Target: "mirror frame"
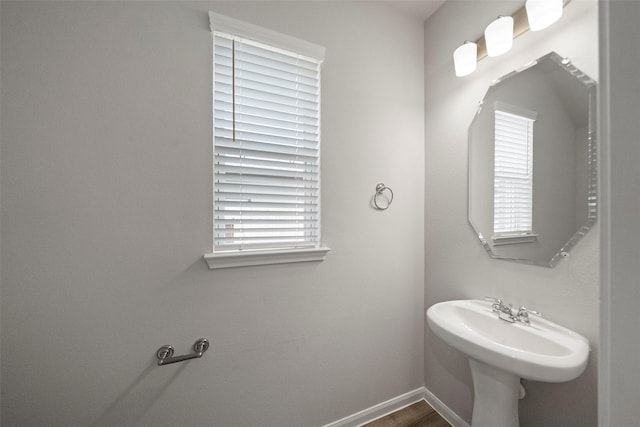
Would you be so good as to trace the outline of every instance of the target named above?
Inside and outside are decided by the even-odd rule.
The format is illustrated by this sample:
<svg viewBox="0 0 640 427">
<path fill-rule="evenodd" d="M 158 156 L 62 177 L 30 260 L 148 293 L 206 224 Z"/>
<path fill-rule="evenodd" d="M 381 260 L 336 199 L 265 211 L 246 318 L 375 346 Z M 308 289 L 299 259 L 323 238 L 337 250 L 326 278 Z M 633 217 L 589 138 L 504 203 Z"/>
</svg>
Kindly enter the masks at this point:
<svg viewBox="0 0 640 427">
<path fill-rule="evenodd" d="M 597 141 L 596 137 L 597 103 L 597 82 L 576 67 L 567 59 L 554 52 L 550 53 L 532 61 L 524 66 L 501 77 L 492 82 L 481 101 L 468 129 L 468 181 L 467 202 L 468 208 L 467 217 L 470 225 L 489 256 L 495 259 L 541 266 L 552 268 L 556 266 L 562 258 L 567 257 L 572 249 L 597 222 L 598 201 L 597 186 Z M 543 261 L 528 259 L 520 257 L 496 254 L 493 250 L 491 245 L 487 239 L 473 222 L 472 217 L 471 195 L 472 163 L 471 155 L 472 151 L 472 127 L 478 118 L 485 100 L 495 86 L 527 70 L 542 61 L 549 59 L 567 71 L 572 76 L 577 79 L 585 86 L 588 96 L 587 166 L 587 182 L 586 191 L 587 217 L 585 223 L 581 225 L 569 239 L 552 257 L 549 261 Z"/>
</svg>

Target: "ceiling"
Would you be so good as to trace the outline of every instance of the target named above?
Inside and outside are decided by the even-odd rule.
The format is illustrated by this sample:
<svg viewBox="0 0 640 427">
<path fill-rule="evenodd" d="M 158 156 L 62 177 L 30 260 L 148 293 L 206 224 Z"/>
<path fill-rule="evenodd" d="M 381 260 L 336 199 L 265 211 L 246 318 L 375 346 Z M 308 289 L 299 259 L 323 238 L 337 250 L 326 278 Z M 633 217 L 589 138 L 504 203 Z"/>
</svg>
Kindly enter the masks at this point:
<svg viewBox="0 0 640 427">
<path fill-rule="evenodd" d="M 386 0 L 386 2 L 397 9 L 401 10 L 407 14 L 419 18 L 423 21 L 426 21 L 446 0 Z"/>
</svg>

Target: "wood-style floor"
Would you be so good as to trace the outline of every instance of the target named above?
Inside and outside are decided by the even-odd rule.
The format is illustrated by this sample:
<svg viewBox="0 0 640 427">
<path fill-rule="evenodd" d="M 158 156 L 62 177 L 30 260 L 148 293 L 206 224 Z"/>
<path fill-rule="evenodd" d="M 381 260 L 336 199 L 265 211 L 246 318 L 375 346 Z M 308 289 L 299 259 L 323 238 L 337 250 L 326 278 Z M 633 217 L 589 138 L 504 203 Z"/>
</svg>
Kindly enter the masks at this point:
<svg viewBox="0 0 640 427">
<path fill-rule="evenodd" d="M 376 420 L 361 427 L 451 427 L 451 425 L 447 422 L 432 408 L 424 401 L 419 401 L 407 407 Z"/>
</svg>

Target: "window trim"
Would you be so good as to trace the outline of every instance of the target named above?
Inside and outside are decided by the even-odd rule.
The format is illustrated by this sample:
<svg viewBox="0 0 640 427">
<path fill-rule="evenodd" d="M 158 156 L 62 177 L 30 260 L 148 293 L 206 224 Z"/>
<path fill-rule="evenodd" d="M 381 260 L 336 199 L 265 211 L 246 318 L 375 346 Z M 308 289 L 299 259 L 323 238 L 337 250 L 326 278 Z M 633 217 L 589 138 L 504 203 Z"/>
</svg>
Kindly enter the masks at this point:
<svg viewBox="0 0 640 427">
<path fill-rule="evenodd" d="M 312 247 L 236 250 L 230 251 L 217 251 L 213 250 L 209 253 L 204 254 L 204 258 L 210 269 L 214 269 L 275 264 L 317 261 L 323 261 L 331 248 L 322 245 L 322 240 L 320 240 L 317 247 Z M 217 32 L 231 34 L 236 37 L 243 38 L 272 46 L 277 49 L 281 49 L 311 58 L 322 63 L 325 56 L 325 48 L 293 37 L 241 21 L 211 12 L 209 11 L 210 27 L 213 40 Z M 215 148 L 215 134 L 212 134 L 212 147 Z M 319 231 L 321 228 L 321 222 L 319 217 L 318 222 Z M 212 191 L 215 185 L 212 180 Z M 317 190 L 320 191 L 320 184 Z"/>
<path fill-rule="evenodd" d="M 330 250 L 328 247 L 318 247 L 316 248 L 308 248 L 284 250 L 261 250 L 243 251 L 220 253 L 208 253 L 203 256 L 210 269 L 216 269 L 238 267 L 302 262 L 323 261 Z"/>
<path fill-rule="evenodd" d="M 313 58 L 322 62 L 325 58 L 325 48 L 316 44 L 252 24 L 209 11 L 210 29 L 212 34 L 217 31 L 232 34 L 238 37 L 243 37 L 276 47 L 290 51 Z"/>
</svg>

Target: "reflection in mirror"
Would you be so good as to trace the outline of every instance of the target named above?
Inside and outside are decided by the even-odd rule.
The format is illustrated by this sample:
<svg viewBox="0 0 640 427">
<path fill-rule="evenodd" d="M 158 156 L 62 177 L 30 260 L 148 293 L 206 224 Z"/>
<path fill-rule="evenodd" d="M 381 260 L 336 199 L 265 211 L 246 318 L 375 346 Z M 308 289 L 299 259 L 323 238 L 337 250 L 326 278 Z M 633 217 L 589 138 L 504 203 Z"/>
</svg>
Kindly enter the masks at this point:
<svg viewBox="0 0 640 427">
<path fill-rule="evenodd" d="M 494 196 L 493 239 L 494 245 L 514 243 L 534 240 L 532 219 L 533 205 L 533 125 L 537 117 L 537 113 L 503 103 L 496 102 L 494 113 Z"/>
<path fill-rule="evenodd" d="M 597 216 L 596 177 L 595 104 L 596 82 L 555 53 L 551 53 L 499 79 L 488 90 L 469 128 L 469 220 L 485 249 L 494 258 L 551 267 L 556 265 L 594 224 Z"/>
</svg>

